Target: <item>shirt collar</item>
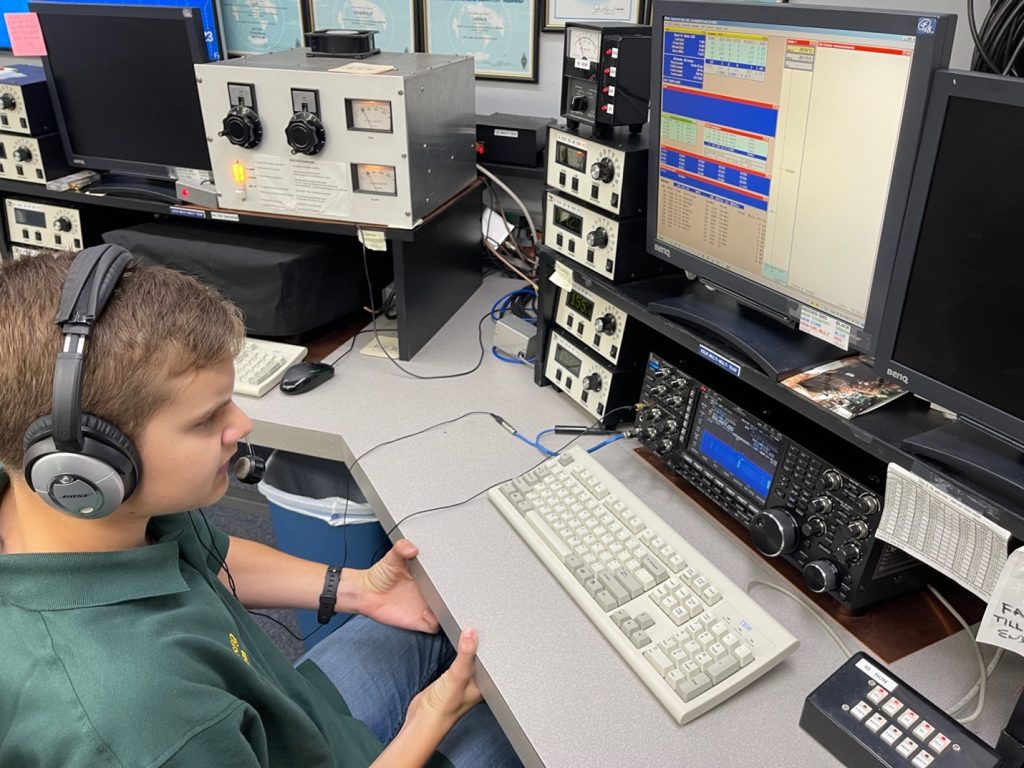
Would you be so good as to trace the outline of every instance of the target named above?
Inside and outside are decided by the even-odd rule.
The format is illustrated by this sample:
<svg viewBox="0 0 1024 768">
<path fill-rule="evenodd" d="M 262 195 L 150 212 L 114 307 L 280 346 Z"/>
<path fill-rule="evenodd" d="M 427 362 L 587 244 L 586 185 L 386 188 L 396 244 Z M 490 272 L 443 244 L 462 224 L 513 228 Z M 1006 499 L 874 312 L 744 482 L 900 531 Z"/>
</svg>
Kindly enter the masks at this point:
<svg viewBox="0 0 1024 768">
<path fill-rule="evenodd" d="M 0 598 L 28 610 L 61 610 L 109 605 L 184 592 L 189 589 L 180 571 L 178 542 L 166 540 L 149 546 L 108 553 L 64 553 L 0 555 Z"/>
</svg>

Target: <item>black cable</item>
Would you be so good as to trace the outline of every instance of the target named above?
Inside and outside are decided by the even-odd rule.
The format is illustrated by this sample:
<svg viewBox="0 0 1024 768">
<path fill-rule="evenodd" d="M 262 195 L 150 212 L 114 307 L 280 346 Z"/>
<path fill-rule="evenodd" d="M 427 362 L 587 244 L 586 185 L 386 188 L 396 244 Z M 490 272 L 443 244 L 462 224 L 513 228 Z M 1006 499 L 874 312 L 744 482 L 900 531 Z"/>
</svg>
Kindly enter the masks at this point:
<svg viewBox="0 0 1024 768">
<path fill-rule="evenodd" d="M 327 364 L 334 366 L 342 359 L 345 357 L 353 350 L 357 337 L 362 334 L 375 332 L 371 329 L 364 329 L 353 334 L 349 347 L 336 358 Z"/>
<path fill-rule="evenodd" d="M 401 518 L 387 531 L 384 543 L 389 545 L 392 533 L 402 524 L 413 517 L 432 512 L 440 511 L 457 507 L 467 503 L 475 499 L 485 493 L 493 487 L 510 481 L 522 475 L 535 469 L 553 457 L 545 455 L 542 459 L 532 466 L 505 479 L 489 485 L 483 489 L 460 501 L 445 505 L 438 506 L 420 510 L 411 513 Z M 595 427 L 601 424 L 611 415 L 619 411 L 630 409 L 637 409 L 640 404 L 629 404 L 610 410 L 596 421 L 589 425 L 588 429 Z M 556 452 L 560 453 L 577 441 L 586 433 L 582 432 L 575 436 L 559 448 Z M 368 450 L 353 463 L 353 466 L 370 452 L 389 443 L 383 443 Z M 373 555 L 373 559 L 376 559 L 381 549 L 382 544 Z M 492 413 L 488 413 L 497 420 L 499 417 Z M 394 442 L 405 438 L 397 438 L 389 442 Z M 430 427 L 426 429 L 431 429 L 435 427 Z M 463 416 L 470 415 L 465 413 Z"/>
<path fill-rule="evenodd" d="M 485 350 L 482 338 L 484 321 L 490 316 L 490 311 L 481 317 L 478 326 L 478 342 L 480 353 L 476 364 L 468 370 L 455 373 L 425 376 L 414 372 L 404 367 L 394 358 L 390 354 L 381 342 L 376 321 L 377 317 L 376 310 L 373 300 L 373 289 L 369 271 L 367 250 L 365 243 L 361 243 L 365 275 L 370 293 L 370 307 L 373 327 L 372 331 L 382 352 L 399 370 L 417 379 L 422 380 L 451 379 L 469 375 L 476 372 L 481 366 L 485 355 Z"/>
<path fill-rule="evenodd" d="M 974 0 L 968 0 L 968 21 L 975 48 L 972 58 L 971 66 L 973 70 L 998 74 L 1018 76 L 1016 62 L 1024 48 L 1024 0 L 993 0 L 988 12 L 979 29 L 975 15 Z"/>
<path fill-rule="evenodd" d="M 219 563 L 225 573 L 231 593 L 236 600 L 241 604 L 233 577 L 226 562 L 226 556 L 221 554 L 216 544 L 209 521 L 202 509 L 197 509 L 204 522 L 213 550 L 208 547 L 203 540 L 196 526 L 191 513 L 186 513 L 198 541 L 204 550 Z M 249 614 L 262 617 L 277 624 L 296 640 L 304 642 L 322 629 L 325 625 L 321 625 L 304 636 L 296 635 L 287 625 L 270 615 L 257 611 L 246 609 Z M 351 614 L 342 624 L 346 623 L 351 618 Z"/>
</svg>

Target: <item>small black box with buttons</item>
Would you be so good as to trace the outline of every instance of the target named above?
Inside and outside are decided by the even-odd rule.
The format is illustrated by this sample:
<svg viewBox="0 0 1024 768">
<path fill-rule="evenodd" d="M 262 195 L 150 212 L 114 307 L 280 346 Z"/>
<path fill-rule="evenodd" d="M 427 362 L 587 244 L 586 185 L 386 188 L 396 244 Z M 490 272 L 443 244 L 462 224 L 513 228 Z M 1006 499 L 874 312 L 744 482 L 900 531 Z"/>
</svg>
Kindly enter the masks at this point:
<svg viewBox="0 0 1024 768">
<path fill-rule="evenodd" d="M 889 671 L 882 663 L 862 652 L 850 658 L 806 698 L 799 724 L 848 768 L 998 768 L 1002 759 L 995 750 Z"/>
</svg>

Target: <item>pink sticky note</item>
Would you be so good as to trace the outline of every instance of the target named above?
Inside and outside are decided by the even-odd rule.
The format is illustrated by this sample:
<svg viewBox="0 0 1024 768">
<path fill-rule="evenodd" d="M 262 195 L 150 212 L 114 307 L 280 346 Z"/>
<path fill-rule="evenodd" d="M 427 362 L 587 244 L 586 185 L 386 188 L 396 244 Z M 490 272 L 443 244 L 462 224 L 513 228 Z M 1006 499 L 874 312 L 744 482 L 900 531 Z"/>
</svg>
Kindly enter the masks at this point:
<svg viewBox="0 0 1024 768">
<path fill-rule="evenodd" d="M 26 13 L 4 13 L 4 16 L 12 46 L 12 52 L 14 56 L 46 56 L 47 53 L 37 14 L 26 11 Z"/>
</svg>

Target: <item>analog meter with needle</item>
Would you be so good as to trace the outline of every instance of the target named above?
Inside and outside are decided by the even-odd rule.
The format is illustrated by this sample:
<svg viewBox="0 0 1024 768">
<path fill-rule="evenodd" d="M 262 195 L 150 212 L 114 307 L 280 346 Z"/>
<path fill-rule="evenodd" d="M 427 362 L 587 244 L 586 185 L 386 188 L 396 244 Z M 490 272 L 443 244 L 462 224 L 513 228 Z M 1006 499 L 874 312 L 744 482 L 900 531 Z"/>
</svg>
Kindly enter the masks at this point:
<svg viewBox="0 0 1024 768">
<path fill-rule="evenodd" d="M 389 133 L 393 131 L 392 112 L 391 101 L 366 99 L 346 99 L 346 109 L 348 113 L 348 127 L 353 130 Z"/>
<path fill-rule="evenodd" d="M 396 171 L 394 166 L 360 163 L 356 163 L 354 167 L 354 174 L 355 190 L 358 192 L 372 194 L 397 195 Z"/>
<path fill-rule="evenodd" d="M 650 88 L 651 26 L 594 21 L 567 23 L 563 56 L 561 102 L 561 116 L 565 117 L 569 130 L 575 132 L 581 123 L 592 126 L 594 137 L 609 138 L 615 126 L 628 126 L 631 133 L 639 133 L 647 119 Z"/>
</svg>

